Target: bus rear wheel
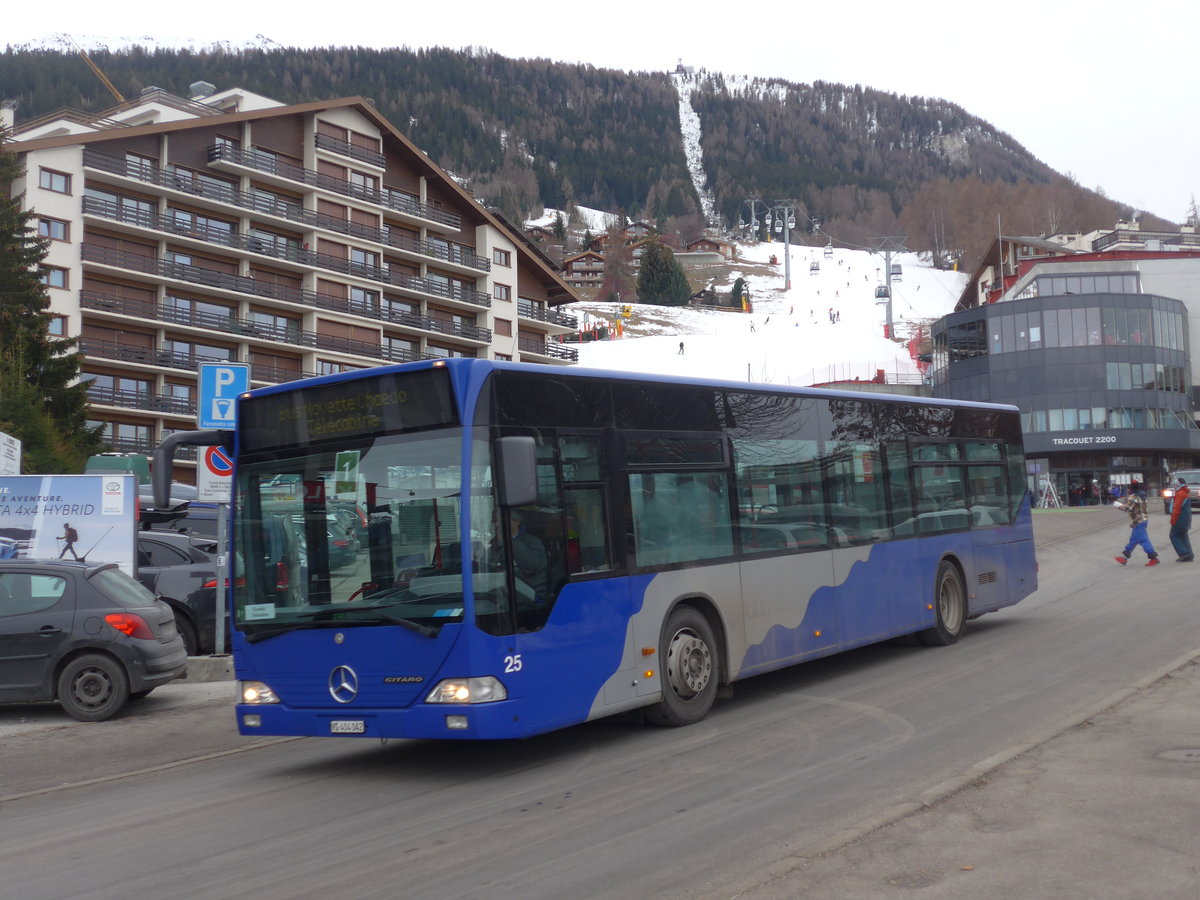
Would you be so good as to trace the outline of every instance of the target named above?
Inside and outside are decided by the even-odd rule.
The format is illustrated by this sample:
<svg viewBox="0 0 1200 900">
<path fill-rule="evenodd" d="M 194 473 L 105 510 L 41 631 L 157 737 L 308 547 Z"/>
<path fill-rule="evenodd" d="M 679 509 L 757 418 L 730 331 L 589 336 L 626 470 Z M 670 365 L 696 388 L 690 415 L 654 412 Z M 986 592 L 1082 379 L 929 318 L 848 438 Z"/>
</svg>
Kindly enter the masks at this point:
<svg viewBox="0 0 1200 900">
<path fill-rule="evenodd" d="M 962 577 L 957 567 L 951 561 L 943 560 L 939 565 L 935 580 L 934 603 L 936 621 L 934 626 L 918 633 L 917 637 L 924 644 L 930 646 L 944 646 L 956 643 L 964 630 L 967 613 L 966 592 Z"/>
<path fill-rule="evenodd" d="M 660 643 L 660 672 L 662 698 L 658 704 L 647 711 L 646 718 L 651 724 L 673 727 L 689 725 L 700 721 L 708 714 L 715 700 L 719 678 L 716 642 L 712 628 L 706 617 L 691 606 L 676 607 L 667 620 Z"/>
</svg>

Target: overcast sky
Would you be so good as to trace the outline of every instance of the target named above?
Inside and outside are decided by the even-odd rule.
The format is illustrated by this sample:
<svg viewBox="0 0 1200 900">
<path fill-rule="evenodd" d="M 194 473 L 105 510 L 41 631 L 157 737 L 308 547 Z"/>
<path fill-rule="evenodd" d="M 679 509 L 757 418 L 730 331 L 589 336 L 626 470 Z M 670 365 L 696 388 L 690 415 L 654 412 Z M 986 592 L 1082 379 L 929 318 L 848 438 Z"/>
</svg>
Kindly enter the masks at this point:
<svg viewBox="0 0 1200 900">
<path fill-rule="evenodd" d="M 1181 223 L 1194 193 L 1200 196 L 1199 78 L 1195 72 L 1195 43 L 1200 32 L 1200 2 L 1145 6 L 1099 0 L 1084 5 L 1039 3 L 1018 6 L 939 0 L 804 3 L 796 8 L 738 3 L 602 3 L 510 4 L 465 0 L 446 6 L 424 3 L 356 4 L 344 19 L 320 15 L 314 5 L 212 0 L 200 5 L 125 0 L 117 5 L 63 0 L 49 17 L 37 4 L 23 3 L 6 13 L 0 42 L 16 43 L 43 38 L 64 27 L 77 37 L 154 38 L 165 45 L 185 39 L 245 41 L 259 34 L 293 47 L 341 45 L 489 48 L 509 57 L 542 58 L 632 71 L 671 70 L 679 59 L 696 69 L 779 78 L 804 84 L 819 80 L 868 86 L 901 94 L 943 97 L 1011 135 L 1042 161 L 1117 200 Z"/>
</svg>

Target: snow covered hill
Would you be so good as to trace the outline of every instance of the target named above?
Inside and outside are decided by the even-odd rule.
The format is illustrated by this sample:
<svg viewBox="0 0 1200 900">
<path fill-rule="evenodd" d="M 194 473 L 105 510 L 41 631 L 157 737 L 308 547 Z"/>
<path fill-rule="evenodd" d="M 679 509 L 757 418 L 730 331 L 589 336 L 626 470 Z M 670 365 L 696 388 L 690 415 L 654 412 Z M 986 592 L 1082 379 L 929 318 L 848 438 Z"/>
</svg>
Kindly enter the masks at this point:
<svg viewBox="0 0 1200 900">
<path fill-rule="evenodd" d="M 827 258 L 822 248 L 791 247 L 792 289 L 784 290 L 783 244 L 777 243 L 738 245 L 738 260 L 714 287 L 727 293 L 738 276 L 744 277 L 754 309 L 752 313 L 634 305 L 632 318 L 623 322 L 624 338 L 579 344 L 581 366 L 672 375 L 798 385 L 857 378 L 868 381 L 879 369 L 916 378 L 919 374 L 904 344 L 883 338 L 884 307 L 876 304 L 875 287 L 883 281 L 883 256 L 838 248 Z M 926 323 L 951 311 L 966 283 L 965 274 L 935 270 L 912 254 L 892 258 L 902 266 L 902 280 L 893 284 L 893 316 L 897 337 L 909 337 L 917 322 Z M 601 322 L 615 323 L 620 315 L 618 304 L 585 301 L 569 307 L 585 327 Z M 776 266 L 769 263 L 772 254 L 778 258 Z M 831 310 L 839 320 L 830 322 Z"/>
</svg>

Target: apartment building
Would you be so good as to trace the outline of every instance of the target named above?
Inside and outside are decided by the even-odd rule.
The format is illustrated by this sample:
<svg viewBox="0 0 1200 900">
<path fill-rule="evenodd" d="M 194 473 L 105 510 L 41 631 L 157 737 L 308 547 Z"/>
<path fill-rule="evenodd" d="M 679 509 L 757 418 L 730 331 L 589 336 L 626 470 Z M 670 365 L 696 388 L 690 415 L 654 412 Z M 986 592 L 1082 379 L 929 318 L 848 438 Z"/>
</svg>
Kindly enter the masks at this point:
<svg viewBox="0 0 1200 900">
<path fill-rule="evenodd" d="M 187 98 L 149 87 L 136 99 L 93 115 L 67 110 L 16 126 L 9 148 L 20 155 L 24 173 L 9 189 L 37 214 L 40 233 L 51 240 L 47 261 L 53 333 L 79 337 L 94 418 L 115 450 L 147 452 L 170 432 L 195 428 L 198 365 L 208 362 L 248 362 L 253 387 L 353 369 L 431 358 L 481 357 L 560 365 L 575 362 L 578 351 L 557 339 L 579 326 L 563 306 L 579 298 L 546 257 L 529 249 L 523 237 L 477 201 L 361 97 L 286 106 L 255 93 L 196 82 Z"/>
</svg>

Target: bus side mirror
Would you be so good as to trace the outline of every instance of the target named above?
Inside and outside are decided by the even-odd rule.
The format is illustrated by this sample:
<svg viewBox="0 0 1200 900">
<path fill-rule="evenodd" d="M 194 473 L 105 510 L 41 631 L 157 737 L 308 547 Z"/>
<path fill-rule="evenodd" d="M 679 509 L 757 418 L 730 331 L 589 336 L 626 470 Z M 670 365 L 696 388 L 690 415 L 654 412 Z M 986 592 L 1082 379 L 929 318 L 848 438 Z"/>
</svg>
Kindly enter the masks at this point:
<svg viewBox="0 0 1200 900">
<path fill-rule="evenodd" d="M 495 473 L 499 502 L 502 507 L 515 507 L 533 504 L 536 499 L 536 451 L 534 438 L 527 436 L 505 436 L 497 439 L 494 444 Z"/>
</svg>

